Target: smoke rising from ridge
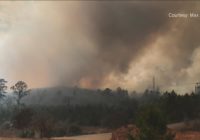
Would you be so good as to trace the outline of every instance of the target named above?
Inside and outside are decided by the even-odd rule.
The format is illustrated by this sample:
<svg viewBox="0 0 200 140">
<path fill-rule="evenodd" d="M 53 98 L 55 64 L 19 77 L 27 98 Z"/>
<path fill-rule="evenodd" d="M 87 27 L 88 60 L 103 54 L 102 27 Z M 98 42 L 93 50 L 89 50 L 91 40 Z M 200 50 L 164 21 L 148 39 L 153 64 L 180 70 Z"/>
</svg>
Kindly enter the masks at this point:
<svg viewBox="0 0 200 140">
<path fill-rule="evenodd" d="M 168 12 L 198 12 L 200 7 L 199 3 L 194 3 L 188 2 L 181 4 L 177 2 L 80 2 L 2 2 L 0 5 L 0 34 L 1 38 L 0 45 L 0 61 L 1 67 L 0 74 L 4 77 L 14 80 L 25 80 L 33 87 L 61 85 L 78 85 L 82 87 L 95 88 L 107 87 L 115 88 L 120 86 L 141 91 L 151 86 L 152 77 L 156 76 L 157 85 L 162 89 L 169 89 L 179 84 L 196 82 L 200 76 L 198 63 L 200 50 L 199 47 L 200 43 L 199 38 L 200 34 L 199 25 L 199 18 L 191 18 L 187 19 L 179 18 L 168 18 Z M 185 92 L 192 89 L 184 86 L 181 90 Z"/>
</svg>

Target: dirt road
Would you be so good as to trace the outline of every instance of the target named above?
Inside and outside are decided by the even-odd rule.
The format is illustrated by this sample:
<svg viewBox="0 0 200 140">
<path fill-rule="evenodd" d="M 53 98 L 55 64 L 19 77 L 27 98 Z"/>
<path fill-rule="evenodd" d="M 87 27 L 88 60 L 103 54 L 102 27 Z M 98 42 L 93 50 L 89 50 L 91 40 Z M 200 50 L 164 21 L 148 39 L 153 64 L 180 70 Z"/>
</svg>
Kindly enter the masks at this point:
<svg viewBox="0 0 200 140">
<path fill-rule="evenodd" d="M 99 134 L 85 135 L 70 137 L 65 137 L 51 138 L 54 140 L 110 140 L 111 136 L 111 133 L 102 133 L 104 134 Z"/>
</svg>

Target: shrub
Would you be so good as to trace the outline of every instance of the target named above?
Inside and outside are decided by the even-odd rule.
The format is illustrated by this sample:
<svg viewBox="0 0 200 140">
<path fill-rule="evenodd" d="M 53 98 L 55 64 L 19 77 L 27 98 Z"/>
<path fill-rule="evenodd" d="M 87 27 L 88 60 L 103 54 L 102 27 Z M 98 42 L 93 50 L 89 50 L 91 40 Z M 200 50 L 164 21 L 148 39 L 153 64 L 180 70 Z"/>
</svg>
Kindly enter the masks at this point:
<svg viewBox="0 0 200 140">
<path fill-rule="evenodd" d="M 80 135 L 82 131 L 81 128 L 75 125 L 73 125 L 69 127 L 68 132 L 69 135 Z"/>
<path fill-rule="evenodd" d="M 20 131 L 18 135 L 19 137 L 26 138 L 30 138 L 34 137 L 34 132 L 30 130 L 22 130 L 24 131 Z"/>
</svg>

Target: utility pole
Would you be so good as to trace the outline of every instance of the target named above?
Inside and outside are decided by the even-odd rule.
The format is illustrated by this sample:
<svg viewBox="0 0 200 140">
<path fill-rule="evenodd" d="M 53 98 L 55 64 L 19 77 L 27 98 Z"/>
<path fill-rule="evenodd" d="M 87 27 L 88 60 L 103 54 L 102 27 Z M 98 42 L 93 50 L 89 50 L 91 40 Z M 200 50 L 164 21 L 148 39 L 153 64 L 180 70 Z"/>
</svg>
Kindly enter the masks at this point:
<svg viewBox="0 0 200 140">
<path fill-rule="evenodd" d="M 200 83 L 198 81 L 195 86 L 195 93 L 199 93 L 200 91 Z"/>
</svg>

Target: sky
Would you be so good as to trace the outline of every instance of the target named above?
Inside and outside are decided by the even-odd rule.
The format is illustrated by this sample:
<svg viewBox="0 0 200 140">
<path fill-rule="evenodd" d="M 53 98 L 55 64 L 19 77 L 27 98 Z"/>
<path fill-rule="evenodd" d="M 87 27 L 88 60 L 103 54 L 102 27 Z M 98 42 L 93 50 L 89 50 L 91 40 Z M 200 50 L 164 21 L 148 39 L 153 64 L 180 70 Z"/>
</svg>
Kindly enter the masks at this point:
<svg viewBox="0 0 200 140">
<path fill-rule="evenodd" d="M 102 1 L 21 1 L 0 1 L 0 77 L 7 79 L 9 86 L 20 80 L 26 81 L 30 88 L 35 88 L 57 86 L 78 86 L 92 89 L 109 87 L 114 89 L 120 87 L 141 92 L 148 88 L 152 88 L 152 78 L 155 77 L 156 81 L 156 86 L 162 91 L 174 89 L 181 93 L 190 92 L 194 89 L 195 83 L 200 81 L 200 17 L 194 18 L 185 18 L 179 17 L 173 18 L 169 17 L 169 13 L 176 14 L 186 14 L 195 13 L 200 15 L 200 2 L 177 2 L 167 1 L 163 2 L 131 1 Z"/>
</svg>

